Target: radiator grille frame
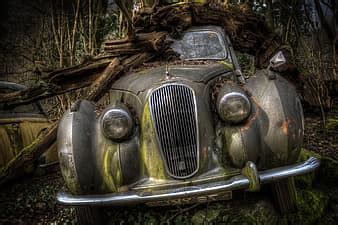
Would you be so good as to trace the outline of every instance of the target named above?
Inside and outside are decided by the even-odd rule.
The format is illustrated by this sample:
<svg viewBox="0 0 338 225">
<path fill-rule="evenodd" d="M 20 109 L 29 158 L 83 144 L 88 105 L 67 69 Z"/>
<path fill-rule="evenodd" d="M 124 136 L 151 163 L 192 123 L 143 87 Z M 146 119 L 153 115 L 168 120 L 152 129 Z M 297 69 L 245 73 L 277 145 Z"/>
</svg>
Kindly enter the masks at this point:
<svg viewBox="0 0 338 225">
<path fill-rule="evenodd" d="M 197 110 L 197 104 L 195 92 L 192 88 L 185 84 L 172 83 L 166 84 L 152 90 L 148 99 L 152 121 L 154 126 L 157 141 L 159 145 L 161 157 L 164 162 L 165 168 L 168 174 L 172 177 L 178 179 L 185 179 L 191 177 L 197 173 L 199 169 L 199 128 Z M 191 128 L 195 131 L 184 130 L 184 138 L 189 138 L 189 140 L 184 140 L 185 144 L 190 141 L 192 145 L 182 146 L 184 153 L 183 151 L 185 166 L 188 160 L 185 156 L 191 157 L 189 163 L 191 163 L 189 173 L 182 174 L 178 172 L 179 168 L 174 166 L 180 166 L 172 159 L 166 156 L 170 154 L 172 155 L 179 151 L 180 149 L 175 150 L 167 146 L 168 142 L 164 142 L 164 138 L 167 138 L 167 141 L 171 138 L 170 133 L 172 131 L 171 135 L 176 135 L 181 132 L 177 129 L 175 130 L 173 126 L 169 126 L 182 121 L 173 116 L 180 114 L 177 111 L 177 107 L 185 103 L 189 104 L 183 109 L 193 111 L 193 116 L 188 117 L 189 121 L 184 121 L 185 125 L 192 123 Z M 166 128 L 171 131 L 166 131 L 166 137 L 161 136 L 161 128 L 163 133 L 163 129 Z M 162 118 L 163 114 L 160 113 L 173 114 L 166 117 L 168 118 Z M 158 107 L 163 107 L 169 111 L 165 111 L 155 108 Z M 190 148 L 190 152 L 186 153 L 187 148 Z M 171 118 L 170 124 L 166 124 Z M 170 140 L 171 144 L 176 141 Z M 176 101 L 171 101 L 174 97 Z M 190 96 L 183 95 L 188 93 Z M 183 138 L 179 139 L 183 142 Z M 176 91 L 175 97 L 173 95 Z M 194 153 L 194 155 L 190 154 Z M 177 160 L 177 153 L 176 158 Z"/>
</svg>

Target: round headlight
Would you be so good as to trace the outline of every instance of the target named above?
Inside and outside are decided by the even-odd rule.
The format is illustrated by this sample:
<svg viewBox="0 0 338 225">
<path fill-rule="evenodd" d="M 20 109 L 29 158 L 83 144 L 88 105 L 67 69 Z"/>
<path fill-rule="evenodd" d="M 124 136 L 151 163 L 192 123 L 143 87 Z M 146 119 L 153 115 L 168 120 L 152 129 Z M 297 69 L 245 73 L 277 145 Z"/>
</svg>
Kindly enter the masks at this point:
<svg viewBox="0 0 338 225">
<path fill-rule="evenodd" d="M 249 117 L 251 110 L 251 105 L 250 101 L 247 96 L 241 93 L 237 92 L 231 92 L 223 95 L 218 98 L 217 110 L 221 118 L 226 122 L 234 123 L 238 123 L 243 121 Z"/>
<path fill-rule="evenodd" d="M 101 121 L 102 128 L 104 135 L 108 138 L 118 141 L 128 138 L 131 133 L 133 129 L 134 123 L 133 119 L 129 111 L 128 110 L 121 107 L 122 108 L 116 108 L 108 109 L 104 114 Z"/>
</svg>

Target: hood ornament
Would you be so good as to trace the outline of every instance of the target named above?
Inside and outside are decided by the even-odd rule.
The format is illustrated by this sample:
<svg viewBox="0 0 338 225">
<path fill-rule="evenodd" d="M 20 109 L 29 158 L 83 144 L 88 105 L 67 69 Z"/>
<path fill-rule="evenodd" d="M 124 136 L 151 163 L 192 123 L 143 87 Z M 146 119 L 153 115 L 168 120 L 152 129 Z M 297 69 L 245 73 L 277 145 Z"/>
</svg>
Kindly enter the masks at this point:
<svg viewBox="0 0 338 225">
<path fill-rule="evenodd" d="M 172 77 L 169 72 L 169 68 L 168 64 L 166 64 L 165 73 L 165 79 L 168 80 Z"/>
</svg>

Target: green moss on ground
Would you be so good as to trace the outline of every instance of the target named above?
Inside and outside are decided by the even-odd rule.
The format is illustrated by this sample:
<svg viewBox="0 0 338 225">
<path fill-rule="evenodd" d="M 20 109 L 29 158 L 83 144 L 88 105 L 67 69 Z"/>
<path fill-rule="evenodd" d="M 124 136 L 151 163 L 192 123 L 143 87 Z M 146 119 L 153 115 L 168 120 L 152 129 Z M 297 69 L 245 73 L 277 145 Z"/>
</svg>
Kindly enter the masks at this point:
<svg viewBox="0 0 338 225">
<path fill-rule="evenodd" d="M 337 189 L 338 177 L 338 161 L 328 157 L 322 157 L 321 162 L 321 164 L 319 172 L 320 174 L 319 179 L 321 183 L 323 183 L 335 186 Z"/>
<path fill-rule="evenodd" d="M 297 212 L 289 214 L 286 217 L 288 224 L 307 225 L 316 224 L 320 224 L 321 219 L 323 216 L 327 207 L 328 201 L 328 196 L 324 192 L 312 189 L 308 189 L 306 190 L 299 190 L 297 193 Z"/>
<path fill-rule="evenodd" d="M 338 128 L 338 116 L 333 116 L 335 117 L 331 117 L 327 119 L 325 126 L 325 128 L 329 130 L 333 130 Z"/>
<path fill-rule="evenodd" d="M 295 183 L 298 189 L 299 188 L 311 188 L 313 184 L 313 183 L 316 178 L 318 174 L 318 170 L 314 172 L 310 173 L 300 176 L 295 177 Z M 298 162 L 302 162 L 306 161 L 310 156 L 315 157 L 321 160 L 322 157 L 318 154 L 312 151 L 307 151 L 309 150 L 302 149 L 299 157 Z"/>
</svg>

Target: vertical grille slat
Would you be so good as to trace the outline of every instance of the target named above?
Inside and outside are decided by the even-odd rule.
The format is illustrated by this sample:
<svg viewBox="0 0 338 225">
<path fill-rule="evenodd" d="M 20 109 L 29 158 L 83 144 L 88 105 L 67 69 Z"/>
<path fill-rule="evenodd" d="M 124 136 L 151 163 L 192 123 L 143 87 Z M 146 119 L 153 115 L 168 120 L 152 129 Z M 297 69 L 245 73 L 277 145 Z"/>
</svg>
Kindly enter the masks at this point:
<svg viewBox="0 0 338 225">
<path fill-rule="evenodd" d="M 184 85 L 172 84 L 163 86 L 152 92 L 149 99 L 151 113 L 162 154 L 167 169 L 170 175 L 176 178 L 186 178 L 193 175 L 198 170 L 198 131 L 196 113 L 196 105 L 195 96 L 192 89 Z"/>
</svg>

